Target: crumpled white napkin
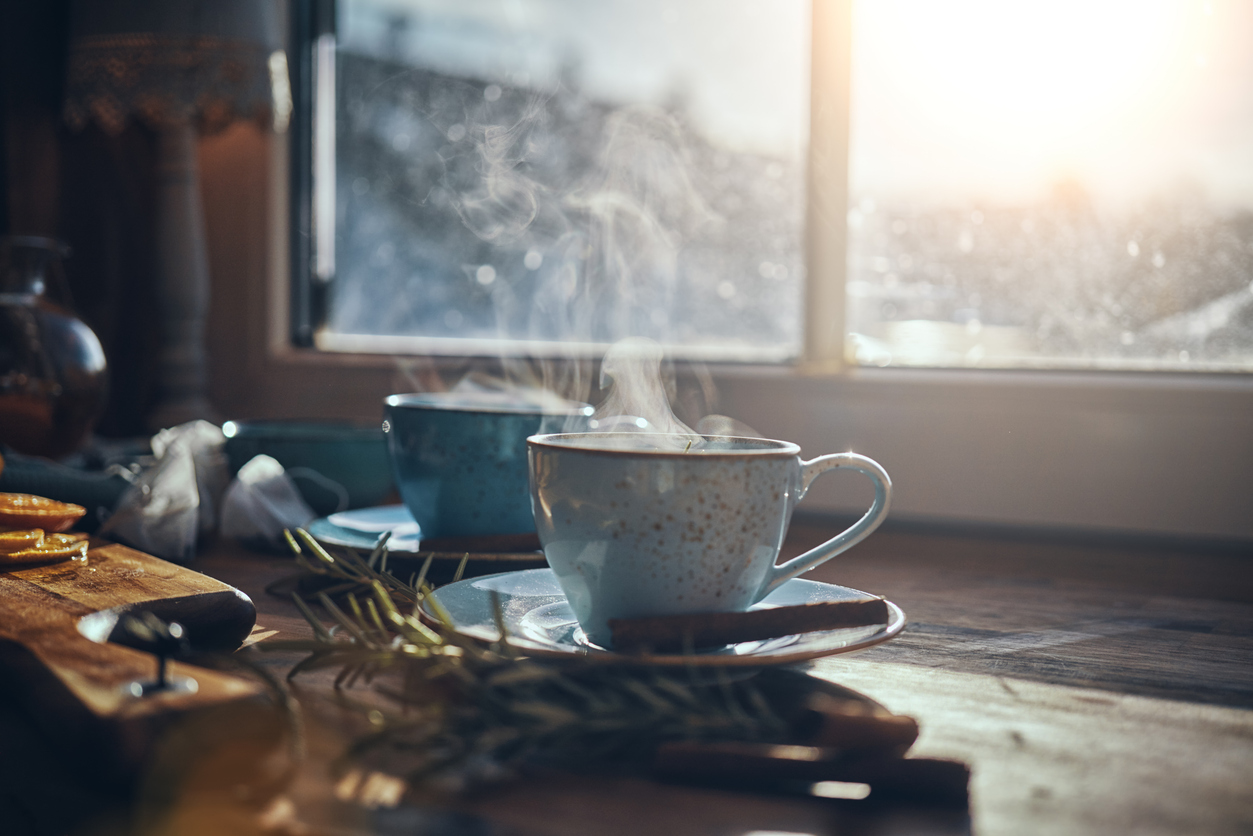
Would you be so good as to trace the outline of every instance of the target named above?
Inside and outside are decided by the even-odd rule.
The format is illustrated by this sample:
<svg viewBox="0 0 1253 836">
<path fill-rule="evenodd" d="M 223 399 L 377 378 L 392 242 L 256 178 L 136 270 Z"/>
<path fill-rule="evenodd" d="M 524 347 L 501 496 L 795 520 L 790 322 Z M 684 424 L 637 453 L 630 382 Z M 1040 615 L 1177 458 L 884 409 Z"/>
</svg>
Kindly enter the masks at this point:
<svg viewBox="0 0 1253 836">
<path fill-rule="evenodd" d="M 220 532 L 224 537 L 232 537 L 251 544 L 273 547 L 281 545 L 283 538 L 283 530 L 305 526 L 317 516 L 302 498 L 295 484 L 278 461 L 267 455 L 258 455 L 243 466 L 227 489 L 223 499 Z"/>
<path fill-rule="evenodd" d="M 214 447 L 220 456 L 223 439 L 220 430 L 207 422 L 192 422 L 160 433 L 152 440 L 157 463 L 141 473 L 122 495 L 115 510 L 101 528 L 100 533 L 148 553 L 178 563 L 188 563 L 194 556 L 197 537 L 207 517 L 209 529 L 213 527 L 213 517 L 204 512 L 206 501 L 212 509 L 212 485 L 224 478 L 207 472 L 202 477 L 197 471 L 197 459 L 201 460 L 206 471 L 214 466 Z M 198 483 L 203 479 L 206 486 L 203 495 Z M 207 430 L 216 430 L 217 438 Z"/>
<path fill-rule="evenodd" d="M 197 527 L 201 535 L 209 533 L 216 527 L 221 500 L 230 479 L 228 464 L 225 452 L 225 436 L 219 426 L 204 420 L 197 420 L 159 431 L 150 441 L 154 455 L 161 459 L 174 445 L 185 444 L 191 451 L 195 472 L 196 487 L 199 497 L 199 507 L 197 515 Z"/>
</svg>

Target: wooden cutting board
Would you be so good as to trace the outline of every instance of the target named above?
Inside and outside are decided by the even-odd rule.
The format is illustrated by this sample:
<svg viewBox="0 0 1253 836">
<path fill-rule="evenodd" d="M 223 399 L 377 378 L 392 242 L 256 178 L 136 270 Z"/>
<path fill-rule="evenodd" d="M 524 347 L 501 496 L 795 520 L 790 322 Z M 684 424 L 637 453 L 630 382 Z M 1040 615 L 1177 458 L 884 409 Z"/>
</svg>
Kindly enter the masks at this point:
<svg viewBox="0 0 1253 836">
<path fill-rule="evenodd" d="M 108 642 L 109 635 L 121 615 L 148 610 L 164 620 L 181 622 L 195 651 L 235 650 L 255 624 L 255 607 L 245 594 L 219 581 L 121 545 L 92 540 L 86 565 L 71 562 L 0 572 L 0 685 L 42 726 L 62 737 L 84 734 L 130 751 L 136 756 L 159 727 L 173 716 L 257 696 L 262 689 L 250 680 L 206 668 L 170 662 L 170 675 L 195 679 L 196 690 L 135 697 L 128 685 L 155 679 L 156 659 L 151 654 Z"/>
</svg>

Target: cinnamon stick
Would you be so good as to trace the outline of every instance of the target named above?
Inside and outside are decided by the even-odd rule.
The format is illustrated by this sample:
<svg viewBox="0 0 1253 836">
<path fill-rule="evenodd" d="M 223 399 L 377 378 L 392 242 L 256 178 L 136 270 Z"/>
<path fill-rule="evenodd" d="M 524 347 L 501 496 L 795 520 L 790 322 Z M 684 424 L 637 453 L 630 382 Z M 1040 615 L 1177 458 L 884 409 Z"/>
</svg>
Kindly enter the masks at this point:
<svg viewBox="0 0 1253 836">
<path fill-rule="evenodd" d="M 826 630 L 888 623 L 888 608 L 884 598 L 869 596 L 861 599 L 819 602 L 738 612 L 705 613 L 608 620 L 614 649 L 629 652 L 678 652 L 687 647 L 704 648 Z"/>
</svg>

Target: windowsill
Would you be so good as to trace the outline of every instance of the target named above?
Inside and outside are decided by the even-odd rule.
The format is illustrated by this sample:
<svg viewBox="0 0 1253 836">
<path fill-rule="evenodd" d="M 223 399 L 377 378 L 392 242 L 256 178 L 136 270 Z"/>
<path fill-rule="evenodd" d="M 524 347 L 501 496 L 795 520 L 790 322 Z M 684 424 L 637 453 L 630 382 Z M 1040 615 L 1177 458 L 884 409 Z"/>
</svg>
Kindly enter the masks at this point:
<svg viewBox="0 0 1253 836">
<path fill-rule="evenodd" d="M 742 363 L 711 360 L 704 362 L 714 377 L 741 380 L 800 380 L 823 384 L 880 387 L 903 386 L 949 390 L 956 386 L 969 389 L 1017 389 L 1052 393 L 1069 388 L 1087 393 L 1106 391 L 1116 392 L 1177 393 L 1209 392 L 1253 395 L 1253 373 L 1051 369 L 959 368 L 933 368 L 916 366 L 868 367 L 819 362 Z M 271 362 L 278 366 L 395 370 L 399 363 L 420 358 L 438 369 L 459 370 L 471 361 L 491 362 L 500 356 L 484 350 L 459 354 L 447 349 L 429 354 L 375 353 L 295 347 L 274 341 L 269 352 Z"/>
</svg>

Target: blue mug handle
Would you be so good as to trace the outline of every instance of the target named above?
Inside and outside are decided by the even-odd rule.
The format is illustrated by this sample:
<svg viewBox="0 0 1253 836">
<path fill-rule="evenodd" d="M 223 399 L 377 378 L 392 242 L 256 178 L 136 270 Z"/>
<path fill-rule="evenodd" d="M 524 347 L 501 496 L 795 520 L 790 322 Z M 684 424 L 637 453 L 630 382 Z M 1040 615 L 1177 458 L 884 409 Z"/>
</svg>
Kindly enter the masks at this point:
<svg viewBox="0 0 1253 836">
<path fill-rule="evenodd" d="M 794 503 L 798 503 L 806 494 L 811 483 L 820 475 L 833 469 L 846 468 L 865 474 L 874 483 L 875 497 L 871 507 L 854 525 L 818 546 L 781 564 L 771 566 L 756 599 L 761 599 L 785 582 L 805 573 L 855 545 L 875 530 L 887 515 L 891 496 L 891 481 L 885 470 L 876 461 L 852 452 L 821 456 L 811 461 L 800 461 L 800 486 Z"/>
</svg>

